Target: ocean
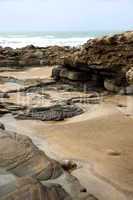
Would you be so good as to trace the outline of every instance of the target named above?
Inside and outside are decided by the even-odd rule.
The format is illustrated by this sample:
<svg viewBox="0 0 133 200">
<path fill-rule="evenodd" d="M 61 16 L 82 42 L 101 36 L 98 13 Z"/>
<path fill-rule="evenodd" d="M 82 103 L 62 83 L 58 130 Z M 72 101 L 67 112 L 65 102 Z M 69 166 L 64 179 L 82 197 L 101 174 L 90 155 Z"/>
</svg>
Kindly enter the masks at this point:
<svg viewBox="0 0 133 200">
<path fill-rule="evenodd" d="M 66 46 L 72 46 L 70 47 L 76 46 L 74 47 L 79 46 L 86 42 L 88 40 L 92 38 L 94 38 L 98 36 L 101 36 L 112 33 L 112 32 L 105 31 L 107 32 L 99 31 L 88 32 L 90 31 L 86 32 L 20 32 L 15 33 L 5 32 L 6 33 L 1 32 L 0 35 L 0 46 L 5 47 L 19 48 L 24 47 L 28 45 L 32 45 L 40 47 L 53 46 L 53 45 Z"/>
</svg>

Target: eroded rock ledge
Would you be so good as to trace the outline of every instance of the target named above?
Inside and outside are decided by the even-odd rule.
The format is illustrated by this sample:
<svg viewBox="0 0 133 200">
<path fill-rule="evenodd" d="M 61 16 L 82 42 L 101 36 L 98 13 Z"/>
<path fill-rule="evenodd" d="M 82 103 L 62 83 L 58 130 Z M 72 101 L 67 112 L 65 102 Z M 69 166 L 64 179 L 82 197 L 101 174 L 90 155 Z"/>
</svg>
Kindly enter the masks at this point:
<svg viewBox="0 0 133 200">
<path fill-rule="evenodd" d="M 124 93 L 129 85 L 132 81 L 133 61 L 133 32 L 125 32 L 125 33 L 113 35 L 114 36 L 107 36 L 100 38 L 90 40 L 85 44 L 81 47 L 80 51 L 75 52 L 69 56 L 65 56 L 63 65 L 55 68 L 52 75 L 55 80 L 69 81 L 71 83 L 80 83 L 85 84 L 89 87 L 90 85 L 101 86 L 105 87 L 107 90 L 116 92 L 120 91 Z"/>
</svg>

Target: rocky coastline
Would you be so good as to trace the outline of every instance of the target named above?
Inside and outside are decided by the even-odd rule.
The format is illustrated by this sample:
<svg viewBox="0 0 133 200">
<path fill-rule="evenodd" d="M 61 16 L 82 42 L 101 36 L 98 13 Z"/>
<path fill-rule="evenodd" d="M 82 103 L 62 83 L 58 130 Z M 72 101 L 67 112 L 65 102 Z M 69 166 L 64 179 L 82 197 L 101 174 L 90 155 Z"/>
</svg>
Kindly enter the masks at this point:
<svg viewBox="0 0 133 200">
<path fill-rule="evenodd" d="M 132 56 L 133 48 L 133 31 L 123 33 L 110 36 L 106 36 L 99 38 L 89 40 L 88 42 L 78 48 L 64 47 L 54 46 L 42 48 L 32 46 L 28 46 L 24 48 L 19 49 L 5 48 L 0 47 L 0 65 L 1 71 L 3 67 L 12 68 L 24 68 L 38 66 L 52 66 L 59 65 L 53 71 L 52 75 L 55 80 L 64 80 L 72 82 L 76 82 L 88 84 L 100 85 L 104 87 L 109 91 L 118 92 L 121 88 L 129 86 L 132 82 L 133 54 Z"/>
<path fill-rule="evenodd" d="M 1 120 L 6 116 L 11 116 L 17 122 L 27 121 L 29 124 L 33 122 L 44 123 L 46 130 L 53 125 L 60 129 L 62 123 L 69 123 L 69 119 L 81 119 L 83 115 L 89 115 L 94 110 L 104 104 L 111 95 L 133 95 L 133 31 L 89 40 L 87 43 L 77 48 L 63 47 L 56 46 L 43 48 L 35 47 L 31 45 L 21 49 L 4 48 L 0 47 L 0 114 Z M 76 163 L 70 160 L 61 160 L 56 161 L 39 148 L 30 138 L 25 132 L 13 131 L 8 129 L 2 122 L 0 125 L 0 199 L 5 200 L 17 199 L 21 200 L 25 199 L 40 200 L 102 200 L 88 191 L 73 174 L 74 169 L 78 167 Z M 120 153 L 109 150 L 110 156 L 119 157 Z M 123 111 L 123 106 L 120 104 L 116 106 Z M 53 123 L 50 127 L 49 123 Z"/>
</svg>

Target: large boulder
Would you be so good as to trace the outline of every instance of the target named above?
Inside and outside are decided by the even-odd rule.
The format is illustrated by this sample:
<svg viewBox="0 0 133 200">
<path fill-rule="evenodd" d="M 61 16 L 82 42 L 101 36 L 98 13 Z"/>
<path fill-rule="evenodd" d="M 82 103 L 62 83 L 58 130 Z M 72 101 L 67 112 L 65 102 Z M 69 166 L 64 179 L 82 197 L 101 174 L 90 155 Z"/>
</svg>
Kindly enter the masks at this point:
<svg viewBox="0 0 133 200">
<path fill-rule="evenodd" d="M 29 176 L 37 178 L 39 180 L 44 180 L 53 179 L 59 177 L 63 172 L 63 170 L 59 163 L 58 163 L 54 160 L 50 159 L 45 153 L 41 151 L 32 143 L 31 139 L 26 136 L 15 134 L 17 133 L 11 133 L 0 129 L 0 168 L 2 168 L 10 172 L 15 175 L 20 177 L 25 176 Z"/>
</svg>

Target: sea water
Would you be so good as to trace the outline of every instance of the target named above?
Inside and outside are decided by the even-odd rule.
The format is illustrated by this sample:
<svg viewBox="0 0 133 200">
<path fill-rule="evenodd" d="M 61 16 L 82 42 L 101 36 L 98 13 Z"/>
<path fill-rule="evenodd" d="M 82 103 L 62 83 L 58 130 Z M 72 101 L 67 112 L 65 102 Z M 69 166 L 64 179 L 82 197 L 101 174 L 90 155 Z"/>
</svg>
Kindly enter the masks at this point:
<svg viewBox="0 0 133 200">
<path fill-rule="evenodd" d="M 85 31 L 87 32 L 20 32 L 12 33 L 8 32 L 2 33 L 4 32 L 0 32 L 0 46 L 5 47 L 19 48 L 24 47 L 28 45 L 32 45 L 40 47 L 44 47 L 56 45 L 63 46 L 79 46 L 86 42 L 90 39 L 98 36 L 102 36 L 107 34 L 111 34 L 111 32 L 95 31 L 90 32 Z"/>
</svg>

